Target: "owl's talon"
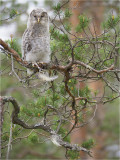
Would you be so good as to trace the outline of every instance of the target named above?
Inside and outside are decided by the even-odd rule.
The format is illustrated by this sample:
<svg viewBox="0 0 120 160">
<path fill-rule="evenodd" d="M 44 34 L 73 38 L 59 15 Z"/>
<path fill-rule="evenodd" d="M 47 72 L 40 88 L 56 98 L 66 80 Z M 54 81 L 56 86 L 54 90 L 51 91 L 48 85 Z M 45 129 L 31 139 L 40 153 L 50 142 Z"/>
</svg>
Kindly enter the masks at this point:
<svg viewBox="0 0 120 160">
<path fill-rule="evenodd" d="M 35 64 L 33 62 L 32 67 L 35 67 Z"/>
</svg>

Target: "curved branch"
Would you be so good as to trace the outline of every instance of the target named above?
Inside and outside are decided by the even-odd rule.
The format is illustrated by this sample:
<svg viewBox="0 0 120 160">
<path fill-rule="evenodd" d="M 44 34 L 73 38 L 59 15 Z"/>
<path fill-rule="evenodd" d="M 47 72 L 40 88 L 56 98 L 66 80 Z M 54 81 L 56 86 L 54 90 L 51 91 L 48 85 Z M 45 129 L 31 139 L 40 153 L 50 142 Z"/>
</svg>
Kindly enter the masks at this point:
<svg viewBox="0 0 120 160">
<path fill-rule="evenodd" d="M 2 99 L 1 100 L 3 103 L 4 104 L 7 102 L 11 102 L 14 108 L 13 112 L 12 113 L 12 120 L 13 124 L 17 124 L 21 126 L 26 129 L 43 129 L 43 130 L 51 133 L 52 130 L 51 129 L 49 126 L 43 124 L 29 125 L 25 123 L 25 122 L 20 119 L 19 119 L 18 115 L 20 111 L 20 108 L 17 102 L 13 97 L 8 97 L 4 96 L 0 98 Z"/>
<path fill-rule="evenodd" d="M 76 60 L 75 62 L 74 60 L 74 64 L 78 64 L 86 68 L 87 69 L 88 69 L 98 74 L 102 74 L 103 73 L 114 69 L 114 65 L 112 65 L 108 68 L 101 70 L 97 70 L 86 64 L 80 61 Z"/>
<path fill-rule="evenodd" d="M 12 97 L 9 97 L 3 96 L 1 97 L 0 98 L 0 99 L 3 105 L 7 102 L 11 102 L 14 108 L 13 112 L 12 113 L 12 123 L 17 124 L 21 126 L 26 129 L 41 129 L 49 133 L 50 133 L 52 142 L 54 143 L 55 141 L 58 145 L 59 143 L 59 146 L 63 146 L 65 148 L 77 151 L 82 151 L 86 152 L 90 157 L 92 155 L 90 154 L 91 152 L 85 148 L 78 146 L 80 145 L 75 144 L 71 144 L 67 142 L 63 141 L 62 137 L 60 135 L 56 134 L 57 133 L 48 126 L 44 124 L 40 124 L 30 125 L 27 124 L 18 117 L 19 111 L 20 113 L 20 108 L 16 100 Z"/>
</svg>

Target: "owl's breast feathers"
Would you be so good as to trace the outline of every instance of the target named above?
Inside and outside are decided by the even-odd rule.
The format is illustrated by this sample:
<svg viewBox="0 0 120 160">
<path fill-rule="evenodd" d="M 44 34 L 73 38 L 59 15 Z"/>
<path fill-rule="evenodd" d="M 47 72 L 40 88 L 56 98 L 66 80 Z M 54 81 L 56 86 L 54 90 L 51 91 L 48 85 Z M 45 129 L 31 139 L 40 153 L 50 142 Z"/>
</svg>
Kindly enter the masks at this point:
<svg viewBox="0 0 120 160">
<path fill-rule="evenodd" d="M 42 62 L 46 62 L 46 63 L 50 61 L 50 39 L 49 35 L 45 36 L 47 35 L 42 35 L 36 34 L 36 32 L 34 33 L 30 30 L 28 29 L 24 32 L 23 37 L 23 46 L 22 44 L 23 56 L 24 60 L 37 62 L 39 61 Z"/>
</svg>

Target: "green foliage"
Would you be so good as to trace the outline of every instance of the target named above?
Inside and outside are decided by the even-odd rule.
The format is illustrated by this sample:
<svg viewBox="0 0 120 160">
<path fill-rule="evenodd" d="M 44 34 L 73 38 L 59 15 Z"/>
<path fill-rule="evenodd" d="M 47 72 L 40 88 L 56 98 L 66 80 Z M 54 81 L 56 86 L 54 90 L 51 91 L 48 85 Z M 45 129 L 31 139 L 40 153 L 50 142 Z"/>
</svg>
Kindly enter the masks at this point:
<svg viewBox="0 0 120 160">
<path fill-rule="evenodd" d="M 110 33 L 107 33 L 103 35 L 100 40 L 109 40 L 110 36 Z"/>
<path fill-rule="evenodd" d="M 20 110 L 22 114 L 26 114 L 28 116 L 33 116 L 33 114 L 34 112 L 29 108 L 25 106 L 22 106 L 21 105 Z"/>
<path fill-rule="evenodd" d="M 83 123 L 84 122 L 84 118 L 82 113 L 81 112 L 77 114 L 78 120 L 78 121 Z M 80 104 L 84 104 L 84 101 L 81 101 Z"/>
<path fill-rule="evenodd" d="M 112 29 L 113 28 L 117 25 L 120 20 L 120 17 L 118 16 L 115 17 L 114 15 L 109 15 L 107 20 L 105 20 L 107 21 L 103 23 L 103 27 L 108 29 Z"/>
<path fill-rule="evenodd" d="M 71 28 L 70 23 L 66 23 L 65 22 L 64 27 L 67 32 L 70 32 L 71 30 Z"/>
<path fill-rule="evenodd" d="M 56 4 L 58 5 L 53 6 L 53 11 L 54 9 L 55 13 L 60 11 L 61 7 L 61 4 L 59 3 Z"/>
<path fill-rule="evenodd" d="M 63 138 L 67 133 L 67 128 L 61 127 L 59 131 L 59 134 L 62 135 Z M 63 139 L 67 142 L 70 142 L 70 136 L 68 136 Z M 63 124 L 63 126 L 64 126 L 64 125 Z"/>
<path fill-rule="evenodd" d="M 51 36 L 58 41 L 60 41 L 65 42 L 63 41 L 68 41 L 68 37 L 67 34 L 60 33 L 60 31 L 51 26 L 50 29 Z"/>
<path fill-rule="evenodd" d="M 75 79 L 70 79 L 69 81 L 69 85 L 72 86 L 76 84 L 77 84 L 77 80 Z"/>
<path fill-rule="evenodd" d="M 10 18 L 12 18 L 19 13 L 18 12 L 16 9 L 12 9 L 10 12 Z"/>
<path fill-rule="evenodd" d="M 27 106 L 21 106 L 20 108 L 21 114 L 24 114 L 28 116 L 33 116 L 38 118 L 41 117 L 39 118 L 43 117 L 46 107 L 45 107 L 48 102 L 48 98 L 47 98 L 43 96 L 39 98 L 34 102 L 32 101 L 33 102 L 29 102 Z"/>
<path fill-rule="evenodd" d="M 94 139 L 90 139 L 86 141 L 85 140 L 82 144 L 82 148 L 83 147 L 87 149 L 91 149 L 95 144 L 95 143 Z"/>
<path fill-rule="evenodd" d="M 18 137 L 20 126 L 16 125 L 13 125 L 12 130 L 12 134 L 13 138 L 16 138 L 17 135 Z"/>
<path fill-rule="evenodd" d="M 46 105 L 47 103 L 48 105 L 48 101 L 49 97 L 43 96 L 40 97 L 40 99 L 39 97 L 35 103 L 35 106 L 39 108 L 40 106 L 45 107 Z"/>
<path fill-rule="evenodd" d="M 28 141 L 32 143 L 37 143 L 38 141 L 38 137 L 36 133 L 32 132 L 28 137 Z"/>
<path fill-rule="evenodd" d="M 85 88 L 79 90 L 79 93 L 80 97 L 87 97 L 89 99 L 91 95 L 91 91 L 88 86 L 83 87 Z"/>
<path fill-rule="evenodd" d="M 32 92 L 35 98 L 37 98 L 39 95 L 39 91 L 34 89 Z"/>
<path fill-rule="evenodd" d="M 67 157 L 70 157 L 71 160 L 74 160 L 79 158 L 79 152 L 71 150 L 68 150 L 67 153 Z"/>
<path fill-rule="evenodd" d="M 83 42 L 79 42 L 78 45 L 74 50 L 74 55 L 76 60 L 78 60 L 82 61 L 87 62 L 87 59 L 84 58 L 86 54 L 86 52 L 88 49 L 90 53 L 89 46 L 88 44 L 83 44 Z"/>
<path fill-rule="evenodd" d="M 6 133 L 2 136 L 2 140 L 4 141 L 8 141 L 9 139 L 9 135 L 10 134 Z"/>
<path fill-rule="evenodd" d="M 74 95 L 75 96 L 77 96 L 78 92 L 78 90 L 75 86 L 77 82 L 76 79 L 70 79 L 68 83 L 69 88 Z"/>
<path fill-rule="evenodd" d="M 64 15 L 65 13 L 65 18 L 70 18 L 71 14 L 72 15 L 71 11 L 67 8 L 66 8 L 65 12 Z"/>
<path fill-rule="evenodd" d="M 87 27 L 89 23 L 89 19 L 85 16 L 84 15 L 80 15 L 79 18 L 79 23 L 77 27 L 76 28 L 77 33 L 78 32 L 83 32 L 81 31 Z"/>
<path fill-rule="evenodd" d="M 51 39 L 52 39 L 51 42 L 52 60 L 54 57 L 54 56 L 58 58 L 56 59 L 60 59 L 59 60 L 64 58 L 64 62 L 62 59 L 61 63 L 63 63 L 60 65 L 66 65 L 68 60 L 68 56 L 71 56 L 70 44 L 68 38 L 68 34 L 64 33 L 64 31 L 61 31 L 52 26 L 50 27 Z M 71 30 L 71 27 L 69 23 L 65 23 L 64 26 L 66 30 Z"/>
<path fill-rule="evenodd" d="M 21 58 L 22 53 L 21 55 L 21 50 L 20 45 L 18 39 L 12 37 L 14 35 L 11 35 L 11 39 L 12 40 L 6 40 L 6 42 L 9 46 L 11 48 L 15 50 L 20 56 Z"/>
</svg>

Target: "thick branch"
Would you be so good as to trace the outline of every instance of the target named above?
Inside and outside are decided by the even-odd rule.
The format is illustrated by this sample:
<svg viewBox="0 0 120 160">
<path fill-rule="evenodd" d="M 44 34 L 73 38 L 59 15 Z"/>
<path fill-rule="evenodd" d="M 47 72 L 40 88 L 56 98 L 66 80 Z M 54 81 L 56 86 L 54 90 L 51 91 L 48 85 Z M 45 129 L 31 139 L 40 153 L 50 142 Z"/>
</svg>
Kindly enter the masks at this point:
<svg viewBox="0 0 120 160">
<path fill-rule="evenodd" d="M 27 124 L 18 117 L 19 111 L 20 113 L 20 108 L 16 100 L 12 97 L 4 97 L 4 96 L 0 98 L 2 103 L 5 104 L 7 102 L 11 102 L 14 108 L 13 112 L 12 113 L 12 121 L 14 124 L 18 124 L 19 125 L 26 129 L 41 129 L 49 133 L 50 133 L 51 137 L 51 141 L 55 144 L 59 144 L 57 145 L 62 146 L 65 148 L 77 151 L 82 151 L 87 152 L 90 156 L 90 151 L 86 149 L 75 144 L 71 144 L 62 140 L 62 137 L 60 135 L 56 134 L 57 133 L 48 126 L 44 124 L 29 125 Z"/>
<path fill-rule="evenodd" d="M 56 140 L 56 144 L 60 144 L 59 145 L 71 150 L 75 151 L 79 151 L 77 152 L 82 151 L 87 152 L 90 157 L 92 155 L 90 154 L 91 152 L 85 148 L 81 147 L 77 144 L 71 144 L 67 142 L 63 141 L 60 135 L 55 135 L 57 134 L 54 135 L 53 133 L 52 138 L 53 140 L 54 138 L 54 143 Z"/>
<path fill-rule="evenodd" d="M 17 52 L 8 46 L 7 43 L 5 43 L 1 38 L 0 40 L 0 44 L 4 49 L 7 53 L 9 57 L 10 56 L 12 55 L 13 57 L 18 63 L 27 68 L 30 68 L 31 70 L 38 71 L 38 69 L 39 71 L 38 66 L 43 69 L 48 69 L 55 70 L 55 69 L 59 71 L 63 72 L 67 69 L 71 67 L 71 63 L 67 65 L 64 67 L 65 66 L 60 66 L 52 64 L 53 65 L 49 64 L 43 63 L 45 64 L 41 63 L 37 63 L 38 65 L 37 67 L 37 65 L 30 62 L 24 61 L 21 59 Z"/>
<path fill-rule="evenodd" d="M 9 56 L 11 56 L 12 54 L 13 57 L 18 63 L 27 68 L 31 68 L 30 69 L 35 71 L 35 72 L 39 70 L 38 67 L 39 65 L 39 67 L 43 69 L 47 69 L 56 70 L 60 72 L 66 72 L 70 69 L 71 69 L 74 64 L 78 64 L 98 74 L 100 74 L 108 71 L 113 70 L 114 66 L 115 65 L 113 65 L 106 69 L 102 70 L 97 70 L 86 64 L 80 61 L 76 60 L 73 61 L 68 64 L 69 65 L 63 66 L 51 64 L 42 63 L 38 63 L 37 62 L 38 66 L 32 63 L 31 62 L 23 61 L 20 57 L 17 52 L 8 46 L 7 43 L 5 43 L 1 38 L 0 40 L 0 45 L 2 46 Z"/>
<path fill-rule="evenodd" d="M 18 115 L 20 111 L 20 108 L 16 100 L 12 97 L 1 97 L 1 99 L 3 102 L 3 104 L 7 102 L 11 102 L 14 108 L 13 112 L 12 113 L 12 120 L 13 124 L 17 124 L 21 126 L 26 129 L 43 129 L 44 131 L 51 132 L 52 131 L 50 127 L 46 125 L 41 124 L 35 125 L 29 125 L 25 123 L 25 122 L 20 119 L 19 119 Z"/>
</svg>

